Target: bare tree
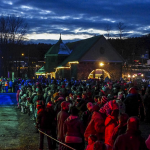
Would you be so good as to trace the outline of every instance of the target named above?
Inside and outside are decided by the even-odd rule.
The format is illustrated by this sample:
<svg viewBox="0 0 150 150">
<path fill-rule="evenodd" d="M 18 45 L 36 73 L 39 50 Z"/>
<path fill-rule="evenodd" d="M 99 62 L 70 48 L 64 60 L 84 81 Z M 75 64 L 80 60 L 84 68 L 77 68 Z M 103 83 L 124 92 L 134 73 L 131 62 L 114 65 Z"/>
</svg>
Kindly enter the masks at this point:
<svg viewBox="0 0 150 150">
<path fill-rule="evenodd" d="M 25 39 L 25 34 L 27 33 L 28 29 L 28 25 L 23 18 L 15 16 L 16 15 L 6 15 L 8 16 L 1 15 L 0 18 L 0 44 L 1 48 L 0 50 L 3 57 L 3 61 L 2 66 L 1 66 L 4 71 L 3 75 L 6 76 L 8 71 L 9 61 L 11 60 L 13 62 L 14 55 L 15 56 L 15 58 L 18 53 L 15 53 L 15 52 L 17 45 L 22 45 L 24 43 Z"/>
<path fill-rule="evenodd" d="M 117 28 L 119 33 L 119 37 L 121 40 L 123 35 L 124 29 L 127 27 L 123 24 L 125 23 L 120 22 L 117 24 Z"/>
<path fill-rule="evenodd" d="M 25 35 L 27 32 L 28 28 L 28 24 L 26 23 L 25 23 L 24 19 L 20 17 L 16 17 L 15 15 L 11 15 L 5 16 L 1 15 L 0 20 L 0 42 L 1 42 L 0 44 L 21 44 L 25 39 Z"/>
<path fill-rule="evenodd" d="M 106 27 L 107 36 L 108 40 L 110 37 L 110 33 L 112 28 L 110 24 L 107 24 Z"/>
</svg>

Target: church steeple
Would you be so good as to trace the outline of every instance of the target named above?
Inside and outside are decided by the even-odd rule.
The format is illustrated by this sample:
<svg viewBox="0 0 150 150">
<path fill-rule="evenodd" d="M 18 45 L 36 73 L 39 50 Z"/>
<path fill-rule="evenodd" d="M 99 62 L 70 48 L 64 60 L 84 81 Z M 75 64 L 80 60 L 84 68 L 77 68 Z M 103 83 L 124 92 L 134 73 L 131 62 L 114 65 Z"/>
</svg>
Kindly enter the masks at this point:
<svg viewBox="0 0 150 150">
<path fill-rule="evenodd" d="M 61 37 L 61 33 L 60 32 L 60 37 L 59 41 L 62 41 Z"/>
</svg>

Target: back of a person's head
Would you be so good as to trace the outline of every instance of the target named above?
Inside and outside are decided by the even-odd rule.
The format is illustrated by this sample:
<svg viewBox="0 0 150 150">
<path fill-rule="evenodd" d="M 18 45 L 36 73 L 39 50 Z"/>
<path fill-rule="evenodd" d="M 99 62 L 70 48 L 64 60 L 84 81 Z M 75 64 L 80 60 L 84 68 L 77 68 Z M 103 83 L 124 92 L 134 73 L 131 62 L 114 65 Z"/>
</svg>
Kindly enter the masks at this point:
<svg viewBox="0 0 150 150">
<path fill-rule="evenodd" d="M 131 87 L 128 92 L 131 94 L 137 94 L 137 90 L 133 87 Z"/>
<path fill-rule="evenodd" d="M 67 101 L 63 101 L 62 103 L 61 101 L 61 109 L 66 110 L 67 109 L 68 110 L 69 109 L 68 105 L 69 107 L 69 103 Z"/>
<path fill-rule="evenodd" d="M 73 115 L 74 116 L 78 116 L 79 110 L 74 106 L 72 106 L 70 110 L 72 116 Z"/>
<path fill-rule="evenodd" d="M 100 107 L 98 105 L 94 105 L 92 111 L 95 112 L 99 112 Z"/>
<path fill-rule="evenodd" d="M 128 114 L 124 113 L 125 114 L 120 114 L 119 117 L 120 124 L 122 124 L 127 123 L 127 122 L 129 118 Z"/>
<path fill-rule="evenodd" d="M 106 150 L 106 146 L 105 146 L 104 142 L 98 140 L 94 143 L 94 147 L 93 150 Z"/>
<path fill-rule="evenodd" d="M 127 122 L 127 129 L 130 130 L 138 130 L 139 128 L 139 121 L 138 117 L 134 116 L 133 116 L 129 118 Z"/>
</svg>

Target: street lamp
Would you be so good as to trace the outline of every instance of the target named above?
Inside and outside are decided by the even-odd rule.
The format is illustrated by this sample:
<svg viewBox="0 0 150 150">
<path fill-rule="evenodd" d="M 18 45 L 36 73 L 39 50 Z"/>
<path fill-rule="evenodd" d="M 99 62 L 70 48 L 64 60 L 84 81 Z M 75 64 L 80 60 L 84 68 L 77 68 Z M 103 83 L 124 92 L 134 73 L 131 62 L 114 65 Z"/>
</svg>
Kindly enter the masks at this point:
<svg viewBox="0 0 150 150">
<path fill-rule="evenodd" d="M 104 62 L 103 64 L 101 61 L 100 66 L 104 66 Z"/>
</svg>

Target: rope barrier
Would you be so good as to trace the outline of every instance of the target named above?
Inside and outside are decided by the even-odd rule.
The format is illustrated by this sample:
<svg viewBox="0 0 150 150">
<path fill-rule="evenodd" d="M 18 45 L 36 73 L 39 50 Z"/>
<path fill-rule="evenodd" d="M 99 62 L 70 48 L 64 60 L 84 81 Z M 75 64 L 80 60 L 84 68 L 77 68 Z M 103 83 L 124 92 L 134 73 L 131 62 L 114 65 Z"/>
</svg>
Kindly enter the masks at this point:
<svg viewBox="0 0 150 150">
<path fill-rule="evenodd" d="M 50 136 L 43 132 L 39 129 L 38 130 L 38 131 L 49 137 L 59 143 L 73 150 L 77 150 L 61 142 Z"/>
</svg>

